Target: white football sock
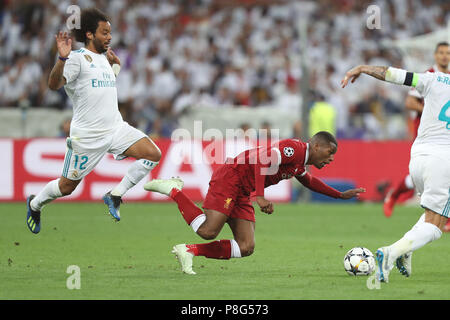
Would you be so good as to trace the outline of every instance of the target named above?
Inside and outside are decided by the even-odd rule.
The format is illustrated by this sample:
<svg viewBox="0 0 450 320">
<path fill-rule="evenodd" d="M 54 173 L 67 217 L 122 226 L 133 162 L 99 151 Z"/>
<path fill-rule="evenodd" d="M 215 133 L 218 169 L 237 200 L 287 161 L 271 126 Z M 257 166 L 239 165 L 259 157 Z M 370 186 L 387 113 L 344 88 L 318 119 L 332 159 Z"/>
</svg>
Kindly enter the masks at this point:
<svg viewBox="0 0 450 320">
<path fill-rule="evenodd" d="M 393 248 L 391 252 L 392 252 L 391 256 L 395 256 L 397 253 L 396 251 L 398 248 L 403 246 L 402 243 L 406 243 L 405 244 L 407 243 L 401 239 L 404 239 L 402 238 L 395 243 L 390 246 L 391 249 L 391 247 Z M 420 217 L 418 221 L 416 223 L 411 229 L 410 231 L 415 230 L 420 224 L 424 223 L 425 219 L 425 213 L 423 213 Z M 407 253 L 411 252 L 409 251 L 410 252 L 405 252 Z M 398 255 L 399 256 L 403 254 Z"/>
<path fill-rule="evenodd" d="M 414 251 L 422 247 L 428 243 L 439 239 L 442 235 L 442 231 L 435 225 L 431 223 L 425 222 L 416 227 L 416 228 L 407 232 L 403 237 L 407 239 L 412 242 L 412 246 L 411 251 Z"/>
<path fill-rule="evenodd" d="M 201 214 L 194 218 L 190 225 L 194 232 L 198 232 L 197 231 L 202 224 L 203 224 L 206 219 L 206 215 L 205 214 Z"/>
<path fill-rule="evenodd" d="M 231 258 L 241 258 L 241 252 L 238 243 L 233 239 L 229 241 L 231 242 Z"/>
<path fill-rule="evenodd" d="M 406 253 L 412 252 L 424 246 L 428 243 L 438 239 L 442 236 L 442 231 L 435 225 L 430 223 L 424 222 L 424 215 L 423 215 L 410 231 L 409 231 L 399 240 L 390 246 L 388 247 L 390 251 L 389 257 L 391 261 L 393 261 L 400 256 Z"/>
<path fill-rule="evenodd" d="M 149 160 L 141 159 L 134 162 L 129 168 L 127 173 L 120 183 L 111 191 L 111 194 L 117 196 L 122 196 L 130 189 L 142 180 L 146 176 L 148 175 L 150 171 L 157 166 L 158 162 L 154 162 Z"/>
<path fill-rule="evenodd" d="M 30 203 L 30 206 L 33 211 L 41 211 L 42 207 L 46 204 L 56 199 L 63 196 L 59 188 L 59 177 L 58 179 L 50 181 L 33 199 Z"/>
<path fill-rule="evenodd" d="M 410 229 L 412 230 L 416 228 L 421 224 L 424 223 L 425 219 L 425 213 L 423 213 L 419 218 L 415 225 Z"/>
</svg>

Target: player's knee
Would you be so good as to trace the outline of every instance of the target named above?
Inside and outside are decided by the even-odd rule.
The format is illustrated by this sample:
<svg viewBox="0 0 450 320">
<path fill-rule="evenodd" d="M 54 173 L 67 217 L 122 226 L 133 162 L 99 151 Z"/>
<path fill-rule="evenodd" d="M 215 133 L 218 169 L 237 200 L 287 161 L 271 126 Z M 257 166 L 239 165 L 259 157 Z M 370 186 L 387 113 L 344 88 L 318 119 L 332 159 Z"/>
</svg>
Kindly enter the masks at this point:
<svg viewBox="0 0 450 320">
<path fill-rule="evenodd" d="M 149 156 L 149 160 L 156 162 L 159 162 L 162 156 L 162 154 L 159 148 L 154 148 L 156 149 L 152 150 L 148 156 Z"/>
<path fill-rule="evenodd" d="M 254 243 L 245 243 L 243 244 L 239 244 L 240 249 L 242 258 L 243 257 L 250 256 L 252 254 L 253 254 L 255 247 Z"/>
<path fill-rule="evenodd" d="M 203 233 L 199 234 L 204 240 L 212 240 L 216 238 L 218 234 L 216 232 L 212 231 L 204 231 Z"/>
<path fill-rule="evenodd" d="M 151 141 L 149 142 L 151 142 L 146 148 L 143 156 L 142 157 L 142 158 L 153 161 L 154 162 L 159 162 L 162 156 L 162 154 L 159 148 Z"/>
<path fill-rule="evenodd" d="M 153 162 L 159 162 L 162 156 L 162 154 L 160 150 L 158 149 L 154 149 L 152 150 L 148 150 L 139 158 L 142 159 L 149 160 Z"/>
<path fill-rule="evenodd" d="M 200 227 L 197 231 L 197 234 L 205 240 L 212 240 L 216 238 L 219 232 L 216 231 L 208 228 L 204 228 Z"/>
<path fill-rule="evenodd" d="M 132 156 L 138 160 L 149 160 L 153 162 L 159 162 L 162 156 L 162 154 L 158 146 L 150 139 L 148 139 L 144 144 L 140 144 L 139 148 L 133 151 L 133 155 Z"/>
</svg>

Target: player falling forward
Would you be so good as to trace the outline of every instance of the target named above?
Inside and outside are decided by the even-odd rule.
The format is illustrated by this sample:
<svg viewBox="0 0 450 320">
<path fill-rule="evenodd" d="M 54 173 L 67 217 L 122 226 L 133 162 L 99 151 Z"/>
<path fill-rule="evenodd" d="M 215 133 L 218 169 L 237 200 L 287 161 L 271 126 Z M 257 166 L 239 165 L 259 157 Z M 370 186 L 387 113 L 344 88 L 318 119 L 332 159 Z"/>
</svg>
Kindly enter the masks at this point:
<svg viewBox="0 0 450 320">
<path fill-rule="evenodd" d="M 391 216 L 396 202 L 402 194 L 413 191 L 414 187 L 410 174 L 409 174 L 397 184 L 396 187 L 389 190 L 384 200 L 383 208 L 384 214 L 387 218 Z M 413 121 L 414 129 L 414 135 L 413 140 L 416 138 L 424 103 L 423 98 L 415 88 L 411 88 L 408 93 L 405 103 L 405 108 L 415 113 L 414 123 Z M 433 72 L 437 71 L 445 73 L 449 73 L 450 72 L 448 68 L 450 60 L 450 48 L 448 42 L 441 42 L 436 45 L 434 54 L 435 64 L 432 68 L 428 69 L 427 72 Z M 444 231 L 450 231 L 450 225 L 446 224 Z"/>
<path fill-rule="evenodd" d="M 243 152 L 227 163 L 220 165 L 214 172 L 210 181 L 208 191 L 203 206 L 204 212 L 192 202 L 182 191 L 183 183 L 181 179 L 153 180 L 144 185 L 144 190 L 162 193 L 172 198 L 177 204 L 182 215 L 185 220 L 199 236 L 206 240 L 211 240 L 216 238 L 226 222 L 231 229 L 234 239 L 230 240 L 220 240 L 212 242 L 199 244 L 181 244 L 174 246 L 173 250 L 181 265 L 182 271 L 188 274 L 196 274 L 192 269 L 193 256 L 204 256 L 208 258 L 223 259 L 238 258 L 248 256 L 253 253 L 255 244 L 254 234 L 255 226 L 255 214 L 249 194 L 255 190 L 256 201 L 263 213 L 272 214 L 274 210 L 273 204 L 264 198 L 264 188 L 276 184 L 282 180 L 294 177 L 309 189 L 334 198 L 349 199 L 359 195 L 365 189 L 359 188 L 340 192 L 329 186 L 306 171 L 306 165 L 314 165 L 318 170 L 331 163 L 337 150 L 337 142 L 333 135 L 327 132 L 319 132 L 307 143 L 294 139 L 287 139 L 268 147 L 256 148 Z"/>
<path fill-rule="evenodd" d="M 81 29 L 73 29 L 76 40 L 85 43 L 85 47 L 76 51 L 71 51 L 71 40 L 66 32 L 55 35 L 59 57 L 51 72 L 48 83 L 50 89 L 57 90 L 64 86 L 66 92 L 73 103 L 73 114 L 62 173 L 61 177 L 48 183 L 36 196 L 30 195 L 27 200 L 27 225 L 31 232 L 38 233 L 41 228 L 41 210 L 44 205 L 55 199 L 71 194 L 84 177 L 91 172 L 106 153 L 112 153 L 116 159 L 120 160 L 126 157 L 132 157 L 138 160 L 131 165 L 126 175 L 116 187 L 104 195 L 103 199 L 115 221 L 120 221 L 120 204 L 125 193 L 147 175 L 157 165 L 161 155 L 159 148 L 142 132 L 124 122 L 118 109 L 116 82 L 116 75 L 111 66 L 119 70 L 120 60 L 109 47 L 111 39 L 111 27 L 108 18 L 98 10 L 94 8 L 81 11 Z"/>
<path fill-rule="evenodd" d="M 346 86 L 349 81 L 353 82 L 363 73 L 367 74 L 378 79 L 396 84 L 414 87 L 424 98 L 424 107 L 417 136 L 411 149 L 411 157 L 409 165 L 409 170 L 413 182 L 416 189 L 421 196 L 420 204 L 424 208 L 425 212 L 418 221 L 401 239 L 389 246 L 379 248 L 376 253 L 377 265 L 376 276 L 379 281 L 388 282 L 389 274 L 395 264 L 401 273 L 407 277 L 411 275 L 411 260 L 413 252 L 430 242 L 440 238 L 450 212 L 450 75 L 441 72 L 429 73 L 415 73 L 391 67 L 367 66 L 358 66 L 347 72 L 342 82 L 342 87 Z"/>
</svg>

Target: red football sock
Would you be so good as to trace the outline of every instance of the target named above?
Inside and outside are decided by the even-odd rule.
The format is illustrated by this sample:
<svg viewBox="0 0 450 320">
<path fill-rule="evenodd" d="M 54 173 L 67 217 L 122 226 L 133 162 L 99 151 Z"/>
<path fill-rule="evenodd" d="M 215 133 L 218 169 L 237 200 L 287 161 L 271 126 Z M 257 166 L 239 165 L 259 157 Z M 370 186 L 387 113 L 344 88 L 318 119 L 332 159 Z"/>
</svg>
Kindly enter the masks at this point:
<svg viewBox="0 0 450 320">
<path fill-rule="evenodd" d="M 410 189 L 406 186 L 405 181 L 405 179 L 402 179 L 402 180 L 396 187 L 393 192 L 391 196 L 392 197 L 395 199 L 396 199 L 403 193 L 410 191 Z"/>
<path fill-rule="evenodd" d="M 230 259 L 231 255 L 231 240 L 220 240 L 212 242 L 201 244 L 195 244 L 185 245 L 189 248 L 188 251 L 192 253 L 196 256 L 204 256 L 208 258 L 221 259 Z"/>
<path fill-rule="evenodd" d="M 189 226 L 193 220 L 198 216 L 204 213 L 203 212 L 203 211 L 190 200 L 182 191 L 175 188 L 173 188 L 169 196 L 176 202 L 181 213 L 186 222 L 187 222 Z"/>
</svg>

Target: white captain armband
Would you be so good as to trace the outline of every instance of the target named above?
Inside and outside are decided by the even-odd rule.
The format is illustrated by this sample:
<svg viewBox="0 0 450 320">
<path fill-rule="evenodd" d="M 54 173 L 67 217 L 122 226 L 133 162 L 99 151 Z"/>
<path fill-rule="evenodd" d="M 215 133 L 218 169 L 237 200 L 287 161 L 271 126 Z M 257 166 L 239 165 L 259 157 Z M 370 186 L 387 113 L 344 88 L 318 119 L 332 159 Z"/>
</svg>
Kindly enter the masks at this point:
<svg viewBox="0 0 450 320">
<path fill-rule="evenodd" d="M 385 79 L 386 81 L 400 85 L 413 86 L 414 88 L 417 83 L 417 74 L 401 69 L 390 67 L 389 67 L 386 72 Z"/>
</svg>

